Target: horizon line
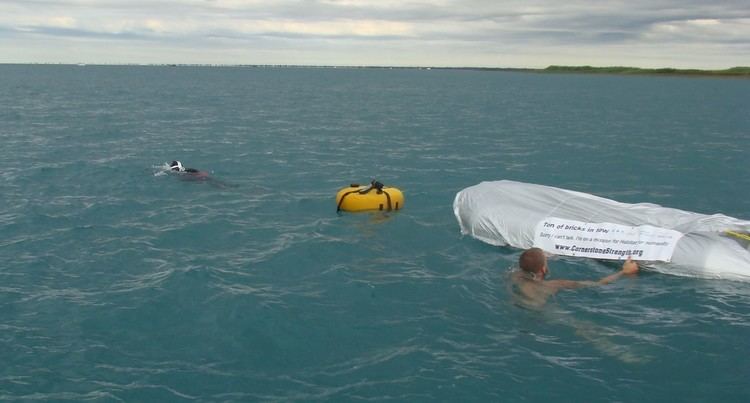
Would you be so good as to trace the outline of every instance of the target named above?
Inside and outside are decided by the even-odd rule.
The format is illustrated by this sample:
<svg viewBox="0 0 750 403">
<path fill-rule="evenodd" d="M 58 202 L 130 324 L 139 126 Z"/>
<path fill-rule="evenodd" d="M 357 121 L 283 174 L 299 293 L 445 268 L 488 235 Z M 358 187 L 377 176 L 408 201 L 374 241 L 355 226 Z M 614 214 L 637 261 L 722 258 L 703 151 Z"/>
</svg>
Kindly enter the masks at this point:
<svg viewBox="0 0 750 403">
<path fill-rule="evenodd" d="M 55 62 L 0 62 L 0 65 L 48 65 L 71 66 L 102 66 L 115 67 L 119 66 L 156 67 L 213 67 L 236 68 L 329 68 L 374 69 L 412 69 L 429 70 L 433 69 L 442 70 L 482 70 L 530 72 L 543 71 L 585 69 L 592 71 L 610 69 L 622 69 L 641 70 L 645 72 L 664 70 L 673 70 L 677 73 L 682 72 L 717 72 L 735 69 L 750 69 L 750 66 L 733 66 L 721 69 L 703 69 L 670 67 L 646 68 L 633 66 L 613 65 L 594 66 L 590 65 L 560 65 L 552 64 L 545 67 L 517 67 L 463 66 L 424 66 L 414 65 L 410 66 L 388 65 L 375 65 L 297 64 L 260 64 L 256 63 L 244 64 L 216 63 L 117 63 Z"/>
</svg>

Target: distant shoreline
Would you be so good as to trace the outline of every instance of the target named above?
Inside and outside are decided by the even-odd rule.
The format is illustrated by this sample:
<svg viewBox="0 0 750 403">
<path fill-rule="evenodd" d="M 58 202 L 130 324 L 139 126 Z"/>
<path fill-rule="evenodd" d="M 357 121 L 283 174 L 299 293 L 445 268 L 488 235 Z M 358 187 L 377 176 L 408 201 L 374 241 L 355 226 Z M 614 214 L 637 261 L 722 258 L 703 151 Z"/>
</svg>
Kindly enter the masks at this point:
<svg viewBox="0 0 750 403">
<path fill-rule="evenodd" d="M 581 66 L 561 66 L 553 65 L 538 71 L 546 73 L 573 73 L 596 74 L 640 75 L 668 75 L 691 76 L 718 76 L 745 77 L 750 78 L 750 67 L 736 67 L 720 70 L 683 69 L 669 68 L 664 68 L 650 69 L 620 66 L 603 67 Z"/>
<path fill-rule="evenodd" d="M 308 68 L 351 69 L 403 69 L 426 70 L 460 70 L 493 71 L 566 74 L 598 74 L 621 75 L 657 75 L 674 76 L 729 77 L 750 78 L 750 67 L 741 66 L 720 70 L 685 69 L 669 68 L 644 68 L 621 66 L 597 67 L 587 65 L 579 66 L 573 66 L 551 65 L 545 68 L 514 68 L 492 67 L 467 67 L 403 66 L 388 66 L 366 65 L 359 66 L 333 65 L 293 65 L 271 64 L 156 64 L 102 64 L 94 63 L 90 64 L 80 63 L 0 63 L 0 65 L 39 65 L 92 66 L 175 67 L 210 67 L 233 68 Z"/>
<path fill-rule="evenodd" d="M 526 68 L 473 68 L 467 67 L 462 69 L 497 71 L 510 71 L 549 74 L 589 74 L 612 75 L 652 75 L 675 76 L 718 77 L 729 77 L 750 78 L 750 67 L 736 67 L 720 70 L 685 69 L 667 68 L 658 68 L 654 69 L 620 66 L 603 67 L 583 66 L 568 66 L 552 65 L 542 69 Z"/>
</svg>

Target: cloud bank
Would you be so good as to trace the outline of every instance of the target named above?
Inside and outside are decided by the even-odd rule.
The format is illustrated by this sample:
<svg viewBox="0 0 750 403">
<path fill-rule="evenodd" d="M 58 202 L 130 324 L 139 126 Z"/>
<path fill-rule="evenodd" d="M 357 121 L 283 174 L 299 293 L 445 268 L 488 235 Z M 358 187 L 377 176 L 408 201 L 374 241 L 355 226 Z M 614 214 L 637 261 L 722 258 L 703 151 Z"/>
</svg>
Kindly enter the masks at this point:
<svg viewBox="0 0 750 403">
<path fill-rule="evenodd" d="M 509 1 L 475 0 L 272 0 L 4 0 L 0 5 L 0 62 L 268 64 L 520 67 L 542 67 L 551 64 L 625 65 L 643 67 L 722 68 L 750 64 L 750 3 L 743 1 L 652 0 L 614 1 L 609 2 L 572 0 L 563 3 L 550 0 Z"/>
</svg>

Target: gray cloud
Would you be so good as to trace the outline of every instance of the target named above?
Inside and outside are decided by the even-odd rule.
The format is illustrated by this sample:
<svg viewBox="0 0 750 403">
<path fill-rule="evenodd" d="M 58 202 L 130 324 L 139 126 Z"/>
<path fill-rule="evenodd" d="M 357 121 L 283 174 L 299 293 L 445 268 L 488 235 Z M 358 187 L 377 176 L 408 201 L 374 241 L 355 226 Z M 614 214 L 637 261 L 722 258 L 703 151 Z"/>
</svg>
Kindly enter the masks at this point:
<svg viewBox="0 0 750 403">
<path fill-rule="evenodd" d="M 705 68 L 750 64 L 750 4 L 746 1 L 644 0 L 607 2 L 575 0 L 560 2 L 549 0 L 508 1 L 458 0 L 412 1 L 380 0 L 152 0 L 4 0 L 0 6 L 0 39 L 6 39 L 1 47 L 0 62 L 59 62 L 60 52 L 51 49 L 75 48 L 70 57 L 95 58 L 85 62 L 145 62 L 161 58 L 165 61 L 194 62 L 190 60 L 168 60 L 174 47 L 174 58 L 200 55 L 202 62 L 231 63 L 244 57 L 250 62 L 273 63 L 277 60 L 259 60 L 253 46 L 263 47 L 270 42 L 280 45 L 279 49 L 263 55 L 300 64 L 314 64 L 324 56 L 327 64 L 379 64 L 464 65 L 467 59 L 478 65 L 496 65 L 501 61 L 512 67 L 566 63 L 565 58 L 588 64 L 628 64 L 649 67 L 655 64 Z M 30 53 L 22 47 L 34 47 L 33 55 L 44 55 L 47 46 L 51 60 L 23 60 Z M 135 53 L 130 42 L 150 43 Z M 232 55 L 223 60 L 221 49 Z M 506 56 L 501 60 L 496 56 L 501 52 Z M 707 60 L 722 66 L 708 65 Z"/>
</svg>

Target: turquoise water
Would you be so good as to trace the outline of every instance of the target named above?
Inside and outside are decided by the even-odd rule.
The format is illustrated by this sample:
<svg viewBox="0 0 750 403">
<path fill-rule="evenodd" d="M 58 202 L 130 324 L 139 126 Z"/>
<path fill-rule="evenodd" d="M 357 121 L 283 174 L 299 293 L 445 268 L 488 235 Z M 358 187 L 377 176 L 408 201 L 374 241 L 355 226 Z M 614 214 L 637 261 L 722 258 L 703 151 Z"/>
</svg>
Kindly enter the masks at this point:
<svg viewBox="0 0 750 403">
<path fill-rule="evenodd" d="M 56 66 L 0 66 L 0 234 L 0 400 L 111 401 L 551 401 L 748 401 L 750 372 L 750 283 L 691 278 L 646 272 L 604 288 L 562 293 L 540 313 L 514 306 L 506 278 L 520 251 L 493 247 L 460 235 L 451 207 L 455 192 L 484 180 L 510 179 L 574 189 L 627 202 L 646 201 L 693 211 L 750 218 L 750 178 L 747 174 L 750 127 L 747 108 L 750 80 L 531 74 L 500 72 L 432 70 Z M 374 178 L 405 191 L 406 209 L 394 214 L 336 214 L 334 196 L 340 187 Z M 558 259 L 551 262 L 554 278 L 591 279 L 610 274 L 615 267 L 583 259 Z M 187 181 L 158 173 L 160 164 L 174 159 L 211 173 L 213 181 Z"/>
</svg>

